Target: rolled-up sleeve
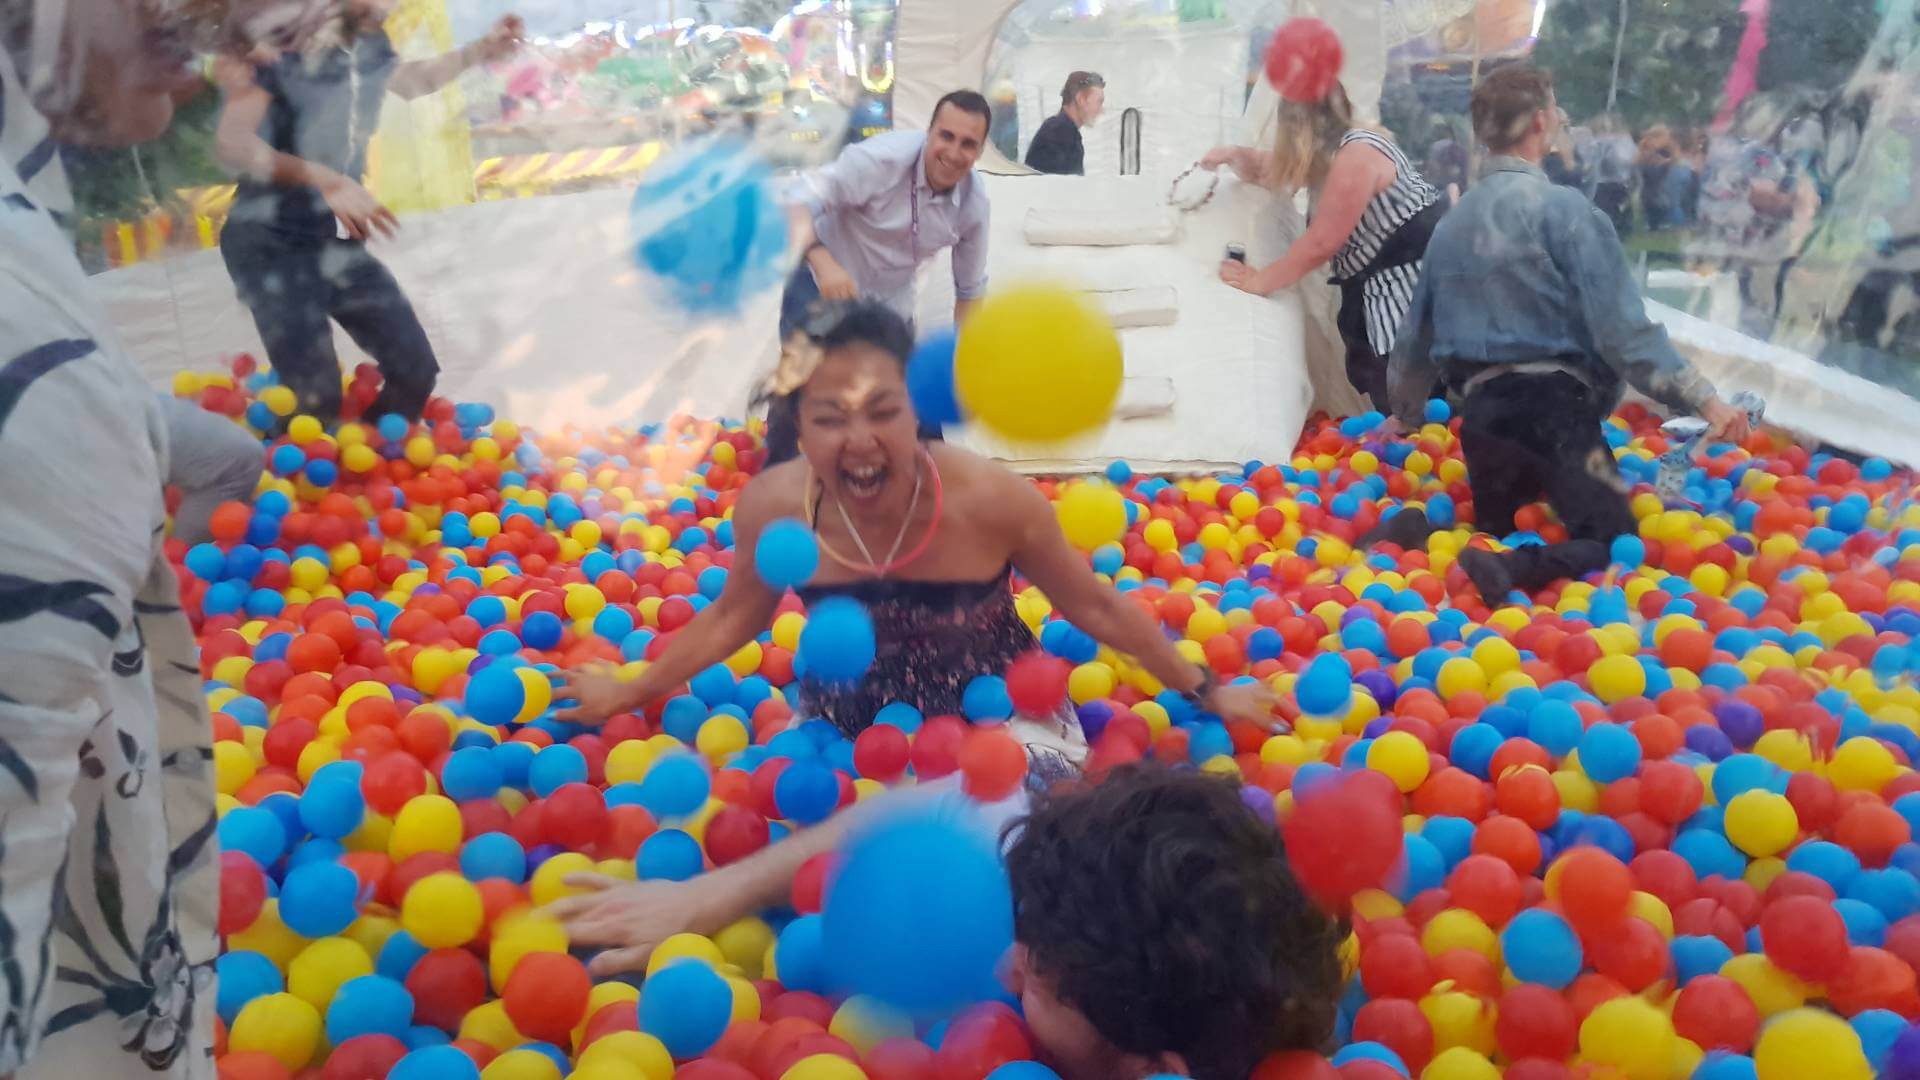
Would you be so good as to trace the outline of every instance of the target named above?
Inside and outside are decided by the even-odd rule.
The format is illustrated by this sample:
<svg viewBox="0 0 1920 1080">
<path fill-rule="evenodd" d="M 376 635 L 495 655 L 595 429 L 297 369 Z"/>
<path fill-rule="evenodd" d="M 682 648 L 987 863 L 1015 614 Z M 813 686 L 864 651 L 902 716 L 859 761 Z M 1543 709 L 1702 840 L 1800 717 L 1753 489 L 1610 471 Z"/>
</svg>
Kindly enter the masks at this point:
<svg viewBox="0 0 1920 1080">
<path fill-rule="evenodd" d="M 1602 360 L 1634 388 L 1671 409 L 1694 414 L 1715 395 L 1711 386 L 1673 346 L 1665 329 L 1649 316 L 1611 222 L 1599 208 L 1588 207 L 1567 219 L 1553 247 L 1553 257 L 1573 287 L 1591 339 Z"/>
<path fill-rule="evenodd" d="M 987 200 L 982 194 L 977 201 L 977 211 L 970 214 L 968 224 L 953 247 L 952 260 L 956 299 L 963 301 L 978 299 L 985 294 L 988 282 L 987 271 L 988 235 L 991 210 Z"/>
</svg>

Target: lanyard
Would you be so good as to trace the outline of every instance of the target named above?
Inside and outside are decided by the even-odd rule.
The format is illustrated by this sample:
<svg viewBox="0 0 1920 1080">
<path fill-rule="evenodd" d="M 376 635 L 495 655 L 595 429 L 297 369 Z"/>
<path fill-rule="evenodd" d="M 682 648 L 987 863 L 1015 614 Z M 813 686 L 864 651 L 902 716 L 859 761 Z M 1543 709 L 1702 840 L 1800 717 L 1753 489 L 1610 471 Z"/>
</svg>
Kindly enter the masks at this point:
<svg viewBox="0 0 1920 1080">
<path fill-rule="evenodd" d="M 918 203 L 918 175 L 925 153 L 924 147 L 922 152 L 909 166 L 908 175 L 910 199 L 910 249 L 913 265 L 917 268 L 921 260 L 919 252 L 920 226 L 920 215 Z"/>
</svg>

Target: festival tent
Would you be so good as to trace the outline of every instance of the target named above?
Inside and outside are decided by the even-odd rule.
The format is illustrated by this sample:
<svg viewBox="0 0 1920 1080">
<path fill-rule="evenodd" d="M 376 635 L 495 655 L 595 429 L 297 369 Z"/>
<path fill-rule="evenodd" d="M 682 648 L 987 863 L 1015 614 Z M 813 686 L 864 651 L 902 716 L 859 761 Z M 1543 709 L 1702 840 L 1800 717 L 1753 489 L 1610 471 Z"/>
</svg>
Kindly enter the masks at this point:
<svg viewBox="0 0 1920 1080">
<path fill-rule="evenodd" d="M 970 432 L 972 443 L 1031 469 L 1086 470 L 1123 456 L 1146 468 L 1190 469 L 1286 458 L 1314 406 L 1346 414 L 1361 406 L 1341 377 L 1329 290 L 1317 284 L 1264 300 L 1228 290 L 1214 276 L 1227 242 L 1242 242 L 1255 263 L 1276 257 L 1302 226 L 1301 207 L 1226 177 L 1203 203 L 1205 176 L 1173 179 L 1227 124 L 1187 133 L 1176 118 L 1158 119 L 1145 102 L 1140 175 L 1039 178 L 989 149 L 981 170 L 994 206 L 989 270 L 998 284 L 1040 276 L 1076 283 L 1120 316 L 1128 370 L 1120 417 L 1107 430 L 1071 447 L 1011 448 Z M 775 354 L 778 290 L 760 296 L 734 318 L 696 318 L 657 295 L 633 263 L 626 188 L 609 187 L 540 197 L 484 201 L 406 214 L 399 238 L 375 244 L 415 303 L 440 361 L 442 390 L 458 399 L 485 401 L 536 427 L 596 426 L 662 419 L 672 414 L 739 415 Z M 1655 305 L 1676 338 L 1724 390 L 1756 389 L 1769 399 L 1772 418 L 1837 445 L 1920 464 L 1920 405 L 1861 379 Z M 258 336 L 214 249 L 117 268 L 95 278 L 104 302 L 155 383 L 237 351 L 260 352 Z M 895 114 L 902 125 L 919 126 L 941 92 L 983 83 L 995 31 L 1015 0 L 967 4 L 904 0 L 897 20 Z M 1391 39 L 1371 8 L 1324 1 L 1317 13 L 1333 22 L 1347 44 L 1346 77 L 1362 116 L 1373 114 Z M 1227 134 L 1245 145 L 1266 142 L 1276 99 L 1261 79 Z M 950 272 L 942 259 L 923 278 L 920 326 L 929 330 L 951 319 Z M 1165 37 L 1139 37 L 1137 57 L 1108 42 L 1113 72 L 1171 70 Z M 1237 71 L 1195 73 L 1198 82 L 1244 81 L 1252 59 L 1243 48 Z M 343 365 L 366 359 L 344 334 L 335 334 Z M 1062 81 L 1036 66 L 1026 70 L 1037 84 Z"/>
</svg>

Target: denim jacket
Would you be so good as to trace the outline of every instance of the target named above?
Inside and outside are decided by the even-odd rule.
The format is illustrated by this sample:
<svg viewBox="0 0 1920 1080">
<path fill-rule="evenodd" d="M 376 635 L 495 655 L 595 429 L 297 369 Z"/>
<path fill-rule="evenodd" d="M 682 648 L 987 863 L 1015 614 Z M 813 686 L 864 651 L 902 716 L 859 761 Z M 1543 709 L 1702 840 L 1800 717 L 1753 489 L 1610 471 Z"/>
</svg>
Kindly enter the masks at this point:
<svg viewBox="0 0 1920 1080">
<path fill-rule="evenodd" d="M 1540 168 L 1516 157 L 1495 157 L 1481 179 L 1439 223 L 1428 246 L 1423 272 L 1391 358 L 1389 378 L 1392 406 L 1403 419 L 1417 423 L 1430 390 L 1442 379 L 1460 383 L 1494 365 L 1558 366 L 1587 382 L 1610 404 L 1618 400 L 1624 382 L 1675 411 L 1693 414 L 1714 395 L 1710 386 L 1674 348 L 1664 329 L 1649 317 L 1610 221 L 1577 190 L 1553 185 Z"/>
</svg>

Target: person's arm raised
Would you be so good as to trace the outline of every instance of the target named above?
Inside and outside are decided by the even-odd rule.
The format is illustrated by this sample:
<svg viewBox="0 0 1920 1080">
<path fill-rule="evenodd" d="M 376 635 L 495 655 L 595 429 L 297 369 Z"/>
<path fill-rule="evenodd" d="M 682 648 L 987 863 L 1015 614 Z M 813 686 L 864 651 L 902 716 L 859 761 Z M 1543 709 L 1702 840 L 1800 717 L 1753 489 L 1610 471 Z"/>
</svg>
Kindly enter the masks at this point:
<svg viewBox="0 0 1920 1080">
<path fill-rule="evenodd" d="M 1374 196 L 1394 181 L 1395 164 L 1377 149 L 1360 141 L 1343 148 L 1335 157 L 1322 188 L 1312 222 L 1281 259 L 1257 271 L 1236 260 L 1226 260 L 1221 267 L 1221 279 L 1245 292 L 1264 296 L 1295 285 L 1309 273 L 1330 261 L 1349 240 Z"/>
<path fill-rule="evenodd" d="M 1066 541 L 1051 505 L 1029 481 L 996 466 L 995 504 L 1004 507 L 999 525 L 1013 535 L 1013 564 L 1071 623 L 1101 642 L 1134 659 L 1162 684 L 1182 693 L 1200 692 L 1211 682 L 1206 673 L 1179 653 L 1152 617 L 1094 574 L 1085 556 Z M 1207 705 L 1223 716 L 1273 728 L 1272 696 L 1263 685 L 1214 687 Z"/>
<path fill-rule="evenodd" d="M 395 95 L 409 100 L 435 92 L 475 64 L 503 58 L 518 48 L 524 36 L 524 24 L 518 15 L 508 14 L 499 19 L 488 33 L 465 46 L 431 58 L 404 62 L 397 66 L 386 88 Z"/>
<path fill-rule="evenodd" d="M 780 598 L 756 576 L 753 553 L 760 533 L 773 518 L 764 484 L 778 477 L 763 477 L 746 488 L 734 511 L 735 559 L 720 596 L 684 627 L 661 656 L 631 681 L 620 679 L 611 665 L 598 665 L 566 672 L 556 681 L 556 694 L 573 697 L 576 704 L 555 714 L 563 722 L 598 723 L 618 713 L 636 710 L 687 682 L 694 675 L 726 659 L 769 625 Z"/>
</svg>

